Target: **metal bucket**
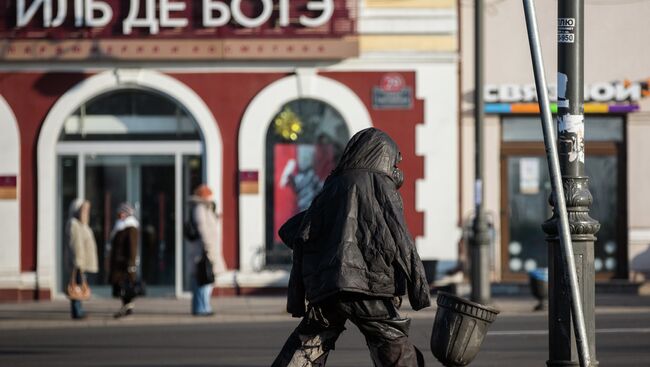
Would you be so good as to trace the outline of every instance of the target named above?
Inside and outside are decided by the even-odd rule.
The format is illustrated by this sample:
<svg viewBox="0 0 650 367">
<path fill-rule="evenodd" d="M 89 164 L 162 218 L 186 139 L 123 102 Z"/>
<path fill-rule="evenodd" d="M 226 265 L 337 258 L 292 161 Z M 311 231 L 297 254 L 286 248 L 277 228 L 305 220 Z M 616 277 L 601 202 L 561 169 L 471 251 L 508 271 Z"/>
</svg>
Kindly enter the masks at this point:
<svg viewBox="0 0 650 367">
<path fill-rule="evenodd" d="M 465 366 L 472 362 L 479 351 L 489 326 L 496 318 L 499 311 L 491 307 L 468 301 L 445 292 L 439 292 L 437 299 L 438 307 L 432 332 L 431 341 L 431 349 L 433 354 L 443 365 L 448 367 Z"/>
</svg>

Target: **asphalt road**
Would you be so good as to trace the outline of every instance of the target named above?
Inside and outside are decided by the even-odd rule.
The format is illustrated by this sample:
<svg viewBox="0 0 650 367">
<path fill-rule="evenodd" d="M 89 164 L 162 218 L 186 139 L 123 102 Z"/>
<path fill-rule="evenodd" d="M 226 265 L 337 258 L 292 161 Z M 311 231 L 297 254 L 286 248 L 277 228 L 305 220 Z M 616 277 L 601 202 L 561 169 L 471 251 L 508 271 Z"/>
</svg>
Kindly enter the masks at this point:
<svg viewBox="0 0 650 367">
<path fill-rule="evenodd" d="M 91 366 L 156 367 L 160 366 L 195 367 L 211 366 L 234 367 L 252 367 L 269 366 L 297 321 L 288 318 L 288 322 L 274 322 L 214 323 L 194 325 L 170 325 L 128 326 L 128 320 L 120 326 L 16 330 L 3 330 L 0 334 L 0 367 L 41 366 Z M 546 317 L 542 314 L 500 316 L 492 327 L 477 358 L 470 366 L 545 366 L 547 351 Z M 597 358 L 602 366 L 650 366 L 650 312 L 622 312 L 597 315 Z M 328 366 L 355 367 L 372 365 L 362 337 L 353 325 L 348 322 L 348 329 L 340 338 L 328 361 Z M 431 333 L 432 319 L 413 319 L 411 338 L 425 354 L 427 366 L 440 366 L 430 352 L 429 340 Z"/>
</svg>

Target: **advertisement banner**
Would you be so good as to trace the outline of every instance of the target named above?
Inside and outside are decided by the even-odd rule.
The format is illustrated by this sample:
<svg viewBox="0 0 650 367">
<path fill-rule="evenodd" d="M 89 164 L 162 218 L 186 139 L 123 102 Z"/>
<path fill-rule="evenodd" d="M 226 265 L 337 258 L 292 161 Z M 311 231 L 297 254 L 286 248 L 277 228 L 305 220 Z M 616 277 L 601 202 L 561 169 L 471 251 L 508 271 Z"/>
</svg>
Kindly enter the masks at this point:
<svg viewBox="0 0 650 367">
<path fill-rule="evenodd" d="M 277 233 L 280 227 L 292 216 L 303 210 L 307 209 L 322 187 L 327 177 L 336 164 L 332 144 L 275 144 L 274 152 L 274 242 L 281 242 Z"/>
</svg>

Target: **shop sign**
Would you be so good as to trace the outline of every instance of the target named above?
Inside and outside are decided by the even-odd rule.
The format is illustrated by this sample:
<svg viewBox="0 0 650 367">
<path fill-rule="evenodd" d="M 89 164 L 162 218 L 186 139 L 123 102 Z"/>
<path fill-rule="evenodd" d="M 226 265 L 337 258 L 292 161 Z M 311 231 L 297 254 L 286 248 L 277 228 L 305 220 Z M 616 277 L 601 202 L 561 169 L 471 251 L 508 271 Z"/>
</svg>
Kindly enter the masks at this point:
<svg viewBox="0 0 650 367">
<path fill-rule="evenodd" d="M 650 95 L 650 78 L 649 80 L 633 82 L 629 81 L 599 82 L 588 85 L 584 87 L 585 113 L 626 113 L 638 111 L 640 100 Z M 485 108 L 486 113 L 539 113 L 536 88 L 534 84 L 503 84 L 499 85 L 489 84 L 484 87 L 483 95 L 486 103 Z M 556 85 L 550 85 L 548 90 L 549 100 L 557 101 L 557 89 Z M 554 114 L 557 110 L 557 103 L 551 103 L 551 110 Z"/>
<path fill-rule="evenodd" d="M 91 38 L 105 36 L 130 35 L 139 29 L 143 29 L 153 36 L 167 29 L 172 30 L 171 35 L 178 37 L 189 32 L 205 31 L 207 37 L 216 28 L 228 29 L 235 34 L 243 35 L 257 33 L 251 29 L 263 29 L 267 35 L 289 32 L 300 35 L 299 28 L 309 28 L 320 33 L 326 32 L 342 35 L 354 31 L 340 21 L 352 21 L 353 2 L 348 0 L 160 0 L 18 0 L 14 4 L 4 7 L 4 31 L 14 31 L 19 38 L 33 38 L 37 35 L 29 33 L 40 31 L 53 35 L 62 35 L 57 30 L 62 29 L 68 32 L 75 30 L 87 30 Z M 334 27 L 321 28 L 334 21 L 338 23 Z"/>
<path fill-rule="evenodd" d="M 239 171 L 240 194 L 259 194 L 259 177 L 258 171 Z"/>
<path fill-rule="evenodd" d="M 51 59 L 74 60 L 93 58 L 138 59 L 164 59 L 176 54 L 173 58 L 204 59 L 237 58 L 267 58 L 270 52 L 277 59 L 309 58 L 313 59 L 350 57 L 359 54 L 356 38 L 356 2 L 351 0 L 117 0 L 17 0 L 0 9 L 0 58 L 15 60 Z M 180 49 L 187 43 L 191 44 L 190 53 L 182 53 Z M 224 43 L 227 39 L 236 45 L 229 49 Z M 305 43 L 292 45 L 286 43 L 301 40 Z M 254 41 L 253 45 L 237 42 Z"/>
<path fill-rule="evenodd" d="M 648 82 L 641 82 L 618 81 L 616 82 L 600 82 L 585 86 L 584 91 L 584 95 L 585 101 L 604 102 L 621 102 L 625 101 L 638 102 L 644 96 L 648 95 Z M 533 102 L 537 101 L 537 96 L 535 84 L 527 84 L 523 85 L 513 84 L 509 84 L 495 85 L 491 84 L 484 87 L 484 99 L 486 103 L 507 102 L 505 103 Z M 549 98 L 552 100 L 557 100 L 557 87 L 554 85 L 549 85 Z"/>
<path fill-rule="evenodd" d="M 17 199 L 17 176 L 0 176 L 0 200 L 5 199 Z"/>
<path fill-rule="evenodd" d="M 378 86 L 373 87 L 372 92 L 372 104 L 374 109 L 411 109 L 413 105 L 413 92 L 411 87 L 407 86 L 403 77 L 399 74 L 387 74 L 382 77 Z"/>
</svg>

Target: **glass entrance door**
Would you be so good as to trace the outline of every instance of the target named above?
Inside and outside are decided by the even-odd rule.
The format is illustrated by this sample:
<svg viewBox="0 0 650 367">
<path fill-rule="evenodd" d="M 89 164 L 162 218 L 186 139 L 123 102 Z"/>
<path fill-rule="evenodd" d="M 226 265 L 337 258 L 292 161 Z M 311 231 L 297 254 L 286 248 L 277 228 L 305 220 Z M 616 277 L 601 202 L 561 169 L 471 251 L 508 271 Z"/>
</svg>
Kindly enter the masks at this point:
<svg viewBox="0 0 650 367">
<path fill-rule="evenodd" d="M 502 121 L 501 171 L 501 265 L 503 280 L 526 279 L 526 272 L 548 264 L 545 236 L 540 225 L 551 216 L 551 208 L 548 203 L 551 187 L 538 117 L 529 116 L 507 116 Z M 600 230 L 596 233 L 594 266 L 597 279 L 622 278 L 627 277 L 626 233 L 627 229 L 625 149 L 624 119 L 620 116 L 610 115 L 585 115 L 585 150 L 586 154 L 585 173 L 589 178 L 589 189 L 594 200 L 588 214 L 600 223 Z"/>
<path fill-rule="evenodd" d="M 98 243 L 98 253 L 102 266 L 98 278 L 93 281 L 97 284 L 106 284 L 108 280 L 108 245 L 116 218 L 116 210 L 120 203 L 127 202 L 134 206 L 140 224 L 139 233 L 139 270 L 141 278 L 148 286 L 148 291 L 160 294 L 173 294 L 175 283 L 175 251 L 174 246 L 175 212 L 175 189 L 174 185 L 175 161 L 173 156 L 111 156 L 99 155 L 85 158 L 85 197 L 92 205 L 90 224 L 96 239 L 101 239 Z"/>
<path fill-rule="evenodd" d="M 121 203 L 128 202 L 135 208 L 139 224 L 139 276 L 147 285 L 148 296 L 162 296 L 179 295 L 189 290 L 189 270 L 184 259 L 184 247 L 181 224 L 188 213 L 187 199 L 191 190 L 203 182 L 202 160 L 200 155 L 190 152 L 167 155 L 122 155 L 89 153 L 89 149 L 81 149 L 87 151 L 74 155 L 67 154 L 59 156 L 59 194 L 62 261 L 62 269 L 68 269 L 69 254 L 65 228 L 67 222 L 69 205 L 76 197 L 83 197 L 91 202 L 90 225 L 97 243 L 99 272 L 88 277 L 96 295 L 109 296 L 109 264 L 111 232 L 116 222 L 116 210 Z M 62 286 L 67 280 L 66 274 L 61 274 Z"/>
<path fill-rule="evenodd" d="M 520 279 L 528 272 L 548 265 L 546 236 L 541 228 L 541 224 L 552 216 L 552 207 L 547 203 L 552 190 L 548 170 L 546 157 L 535 153 L 541 153 L 542 149 L 523 147 L 507 150 L 502 159 L 504 185 L 502 193 L 502 249 L 502 266 L 505 279 Z M 599 278 L 612 278 L 621 272 L 621 245 L 624 232 L 621 216 L 621 170 L 615 148 L 607 144 L 593 144 L 587 146 L 590 155 L 585 168 L 586 174 L 589 178 L 589 188 L 594 200 L 588 215 L 600 222 L 601 228 L 596 234 L 594 267 Z"/>
</svg>

